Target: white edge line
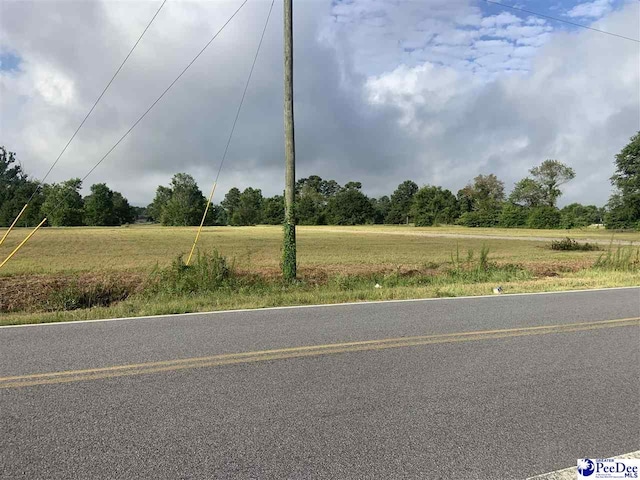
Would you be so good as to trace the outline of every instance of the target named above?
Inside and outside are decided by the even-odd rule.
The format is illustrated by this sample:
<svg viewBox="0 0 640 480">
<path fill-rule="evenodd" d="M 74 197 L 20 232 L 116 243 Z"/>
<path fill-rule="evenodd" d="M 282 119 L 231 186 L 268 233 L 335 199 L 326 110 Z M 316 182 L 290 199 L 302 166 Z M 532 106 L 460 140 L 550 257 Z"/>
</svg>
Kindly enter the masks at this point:
<svg viewBox="0 0 640 480">
<path fill-rule="evenodd" d="M 170 314 L 130 317 L 123 317 L 103 319 L 59 321 L 27 324 L 10 325 L 0 326 L 0 329 L 24 327 L 50 326 L 59 325 L 59 326 L 103 322 L 134 320 L 157 319 L 211 315 L 259 312 L 279 310 L 334 307 L 400 303 L 463 300 L 489 298 L 506 298 L 518 296 L 543 295 L 549 295 L 573 293 L 583 293 L 632 289 L 640 289 L 640 286 L 629 286 L 627 287 L 616 287 L 578 290 L 568 290 L 545 292 L 517 293 L 501 295 L 487 295 L 429 298 L 351 302 L 327 304 L 299 305 L 295 305 L 278 307 L 270 307 L 247 309 L 223 310 Z"/>
</svg>

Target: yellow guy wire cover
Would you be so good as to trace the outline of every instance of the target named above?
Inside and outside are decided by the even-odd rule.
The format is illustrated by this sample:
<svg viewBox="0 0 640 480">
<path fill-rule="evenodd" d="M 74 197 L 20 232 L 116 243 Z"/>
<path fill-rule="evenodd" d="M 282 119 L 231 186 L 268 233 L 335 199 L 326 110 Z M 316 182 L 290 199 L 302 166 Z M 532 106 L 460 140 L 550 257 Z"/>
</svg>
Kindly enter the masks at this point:
<svg viewBox="0 0 640 480">
<path fill-rule="evenodd" d="M 26 203 L 22 209 L 8 229 L 0 240 L 0 246 L 2 245 L 7 237 L 19 220 L 27 208 L 28 207 L 28 203 Z"/>
<path fill-rule="evenodd" d="M 17 253 L 20 249 L 35 233 L 46 221 L 48 219 L 45 217 L 29 234 L 7 257 L 0 265 L 0 269 Z"/>
<path fill-rule="evenodd" d="M 204 211 L 196 236 L 189 255 L 186 263 L 187 267 L 189 265 L 193 255 L 206 218 L 214 193 L 216 188 L 217 182 L 214 182 L 213 186 Z"/>
</svg>

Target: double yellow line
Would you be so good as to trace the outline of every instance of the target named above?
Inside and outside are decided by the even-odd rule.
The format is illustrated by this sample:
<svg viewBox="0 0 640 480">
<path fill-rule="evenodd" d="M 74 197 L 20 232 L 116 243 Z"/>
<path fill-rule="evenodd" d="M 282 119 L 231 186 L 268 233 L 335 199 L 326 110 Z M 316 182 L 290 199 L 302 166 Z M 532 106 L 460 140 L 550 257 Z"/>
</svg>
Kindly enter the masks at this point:
<svg viewBox="0 0 640 480">
<path fill-rule="evenodd" d="M 406 337 L 288 348 L 216 355 L 203 357 L 180 359 L 79 370 L 65 371 L 6 377 L 0 377 L 0 388 L 13 388 L 121 377 L 198 368 L 250 363 L 325 355 L 377 350 L 435 344 L 454 343 L 537 335 L 565 333 L 617 327 L 640 326 L 640 317 L 570 324 L 455 333 Z"/>
</svg>

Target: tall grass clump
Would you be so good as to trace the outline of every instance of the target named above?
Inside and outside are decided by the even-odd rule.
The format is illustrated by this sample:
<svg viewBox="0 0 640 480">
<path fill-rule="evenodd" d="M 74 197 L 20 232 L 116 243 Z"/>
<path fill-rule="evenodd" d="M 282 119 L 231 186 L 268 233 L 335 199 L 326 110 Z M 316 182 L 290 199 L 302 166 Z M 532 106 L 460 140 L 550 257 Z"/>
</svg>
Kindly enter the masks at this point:
<svg viewBox="0 0 640 480">
<path fill-rule="evenodd" d="M 458 245 L 455 254 L 451 253 L 452 267 L 446 271 L 444 282 L 459 283 L 506 282 L 516 280 L 525 280 L 533 277 L 530 272 L 518 265 L 512 264 L 500 265 L 489 260 L 490 248 L 483 244 L 477 257 L 474 250 L 469 249 L 464 260 L 461 258 Z"/>
<path fill-rule="evenodd" d="M 228 260 L 215 249 L 210 253 L 198 253 L 190 265 L 185 264 L 182 255 L 178 256 L 168 267 L 155 269 L 151 275 L 149 288 L 147 290 L 151 293 L 182 294 L 190 294 L 209 293 L 234 286 L 235 275 L 233 265 L 229 265 Z"/>
<path fill-rule="evenodd" d="M 594 268 L 602 270 L 612 271 L 631 272 L 640 271 L 640 248 L 632 245 L 627 246 L 619 245 L 614 249 L 612 244 L 610 244 L 607 250 L 601 254 L 594 264 Z"/>
</svg>

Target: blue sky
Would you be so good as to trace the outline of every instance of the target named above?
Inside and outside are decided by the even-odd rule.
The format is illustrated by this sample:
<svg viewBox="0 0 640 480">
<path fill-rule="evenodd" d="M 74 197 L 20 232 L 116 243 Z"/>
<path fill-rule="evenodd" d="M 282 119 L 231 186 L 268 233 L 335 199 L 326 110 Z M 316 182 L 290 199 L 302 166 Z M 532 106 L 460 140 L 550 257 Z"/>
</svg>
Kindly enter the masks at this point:
<svg viewBox="0 0 640 480">
<path fill-rule="evenodd" d="M 410 2 L 394 0 L 309 0 L 296 2 L 296 127 L 299 177 L 317 174 L 343 183 L 359 179 L 369 195 L 390 194 L 403 179 L 444 186 L 455 192 L 479 174 L 495 173 L 504 181 L 507 192 L 533 166 L 548 158 L 557 158 L 576 169 L 577 179 L 567 185 L 561 202 L 605 203 L 609 195 L 614 156 L 640 127 L 640 51 L 636 43 L 471 0 L 429 0 Z M 3 144 L 16 152 L 25 169 L 37 178 L 45 173 L 159 5 L 158 1 L 27 1 L 3 3 L 0 18 L 0 133 Z M 106 182 L 141 206 L 151 201 L 157 184 L 166 184 L 178 170 L 193 174 L 204 191 L 212 181 L 269 4 L 266 0 L 252 0 L 174 89 L 93 174 L 86 183 Z M 214 2 L 169 2 L 48 180 L 57 181 L 84 174 L 147 107 L 238 5 L 240 0 Z M 269 196 L 282 191 L 282 13 L 277 3 L 217 191 L 255 186 Z M 640 30 L 640 3 L 635 0 L 549 1 L 516 0 L 513 5 L 636 38 Z"/>
<path fill-rule="evenodd" d="M 19 69 L 20 61 L 20 57 L 14 54 L 7 52 L 0 52 L 0 71 L 4 71 L 8 72 L 15 71 Z"/>
</svg>

